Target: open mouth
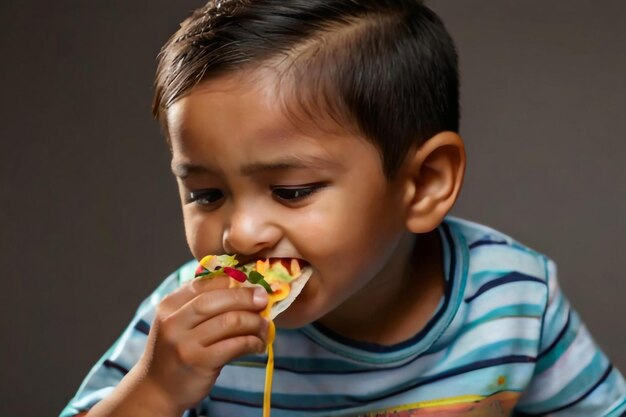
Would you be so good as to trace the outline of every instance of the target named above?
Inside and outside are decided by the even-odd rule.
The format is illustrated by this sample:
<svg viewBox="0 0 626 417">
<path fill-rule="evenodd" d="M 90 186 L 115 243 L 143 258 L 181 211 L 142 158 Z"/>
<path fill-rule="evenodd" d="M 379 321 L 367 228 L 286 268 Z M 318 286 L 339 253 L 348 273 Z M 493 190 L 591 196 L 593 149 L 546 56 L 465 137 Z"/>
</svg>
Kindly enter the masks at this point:
<svg viewBox="0 0 626 417">
<path fill-rule="evenodd" d="M 302 269 L 310 265 L 308 262 L 302 259 L 294 258 L 269 258 L 264 261 L 260 260 L 256 262 L 256 270 L 263 274 L 264 271 L 272 270 L 276 270 L 276 267 L 283 270 L 293 278 L 299 277 L 302 272 Z"/>
<path fill-rule="evenodd" d="M 304 268 L 310 265 L 307 261 L 300 259 L 296 258 L 292 258 L 272 257 L 274 258 L 269 258 L 264 262 L 267 262 L 268 266 L 273 266 L 279 264 L 283 266 L 292 276 L 299 275 L 300 271 Z"/>
<path fill-rule="evenodd" d="M 262 274 L 266 271 L 282 271 L 293 278 L 297 277 L 301 274 L 303 269 L 310 265 L 307 261 L 298 258 L 282 257 L 273 257 L 240 263 L 235 259 L 235 255 L 209 255 L 202 259 L 195 272 L 196 277 L 208 275 L 212 274 L 227 268 L 230 270 L 235 269 L 240 269 L 249 272 L 254 269 L 258 272 Z"/>
</svg>

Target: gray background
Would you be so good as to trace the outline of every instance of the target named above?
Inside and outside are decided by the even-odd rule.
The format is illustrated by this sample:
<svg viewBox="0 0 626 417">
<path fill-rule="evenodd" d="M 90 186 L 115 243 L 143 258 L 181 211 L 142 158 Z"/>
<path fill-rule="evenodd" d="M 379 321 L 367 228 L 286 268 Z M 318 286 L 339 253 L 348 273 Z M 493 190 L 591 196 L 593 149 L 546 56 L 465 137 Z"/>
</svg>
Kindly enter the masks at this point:
<svg viewBox="0 0 626 417">
<path fill-rule="evenodd" d="M 0 301 L 1 349 L 0 416 L 56 415 L 71 396 L 88 370 L 122 330 L 140 301 L 170 272 L 189 257 L 183 238 L 175 184 L 168 171 L 168 152 L 149 111 L 155 54 L 183 17 L 201 2 L 186 0 L 1 1 L 0 6 L 0 79 L 2 87 L 0 105 L 0 245 L 3 288 Z M 463 128 L 470 159 L 465 188 L 454 213 L 496 227 L 554 258 L 559 263 L 562 286 L 602 346 L 622 370 L 626 369 L 624 318 L 626 226 L 626 184 L 624 126 L 626 103 L 626 3 L 622 0 L 584 1 L 434 0 L 429 3 L 443 17 L 459 46 L 462 68 Z"/>
</svg>

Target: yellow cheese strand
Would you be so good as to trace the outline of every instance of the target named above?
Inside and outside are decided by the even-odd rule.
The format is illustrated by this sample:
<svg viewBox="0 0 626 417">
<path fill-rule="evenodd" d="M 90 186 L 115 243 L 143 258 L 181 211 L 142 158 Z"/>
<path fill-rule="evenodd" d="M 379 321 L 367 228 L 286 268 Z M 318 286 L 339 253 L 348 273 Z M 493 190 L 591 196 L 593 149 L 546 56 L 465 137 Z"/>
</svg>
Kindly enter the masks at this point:
<svg viewBox="0 0 626 417">
<path fill-rule="evenodd" d="M 274 366 L 274 358 L 273 343 L 275 338 L 276 330 L 274 322 L 270 320 L 268 329 L 267 350 L 268 357 L 266 367 L 263 402 L 263 417 L 270 417 L 271 405 L 271 395 Z M 266 318 L 269 317 L 272 307 L 275 303 L 284 299 L 289 295 L 290 289 L 289 285 L 284 285 L 279 292 L 273 294 L 269 294 L 268 303 L 265 309 L 261 312 L 261 316 Z"/>
<path fill-rule="evenodd" d="M 275 326 L 272 320 L 269 324 L 268 344 L 267 349 L 268 356 L 266 368 L 263 403 L 263 410 L 262 417 L 270 417 L 271 403 L 271 394 L 273 377 L 274 363 L 274 358 L 273 343 L 275 335 Z"/>
</svg>

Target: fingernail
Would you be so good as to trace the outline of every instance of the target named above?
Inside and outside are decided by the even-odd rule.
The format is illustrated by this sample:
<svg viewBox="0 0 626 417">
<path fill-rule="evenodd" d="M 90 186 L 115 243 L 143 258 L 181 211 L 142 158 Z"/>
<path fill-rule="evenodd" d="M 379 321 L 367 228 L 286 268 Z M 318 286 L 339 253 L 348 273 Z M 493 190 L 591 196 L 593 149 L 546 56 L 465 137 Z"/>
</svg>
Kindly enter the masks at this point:
<svg viewBox="0 0 626 417">
<path fill-rule="evenodd" d="M 266 305 L 268 301 L 268 297 L 267 293 L 265 289 L 260 287 L 256 287 L 254 290 L 253 296 L 253 300 L 254 304 L 260 307 L 262 307 Z"/>
</svg>

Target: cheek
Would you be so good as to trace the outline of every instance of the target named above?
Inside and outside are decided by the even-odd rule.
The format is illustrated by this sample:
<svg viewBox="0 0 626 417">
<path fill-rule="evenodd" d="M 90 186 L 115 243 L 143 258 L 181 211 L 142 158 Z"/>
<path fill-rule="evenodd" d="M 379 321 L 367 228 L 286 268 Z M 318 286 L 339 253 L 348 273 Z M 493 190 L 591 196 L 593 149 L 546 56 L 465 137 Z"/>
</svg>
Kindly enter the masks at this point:
<svg viewBox="0 0 626 417">
<path fill-rule="evenodd" d="M 194 213 L 191 210 L 183 208 L 183 215 L 186 238 L 188 246 L 191 252 L 196 259 L 200 259 L 205 256 L 211 254 L 219 254 L 223 253 L 220 230 L 221 228 L 205 216 Z"/>
<path fill-rule="evenodd" d="M 318 264 L 320 268 L 360 269 L 359 273 L 371 267 L 380 253 L 385 251 L 389 244 L 400 228 L 399 215 L 385 200 L 368 199 L 358 195 L 352 194 L 350 198 L 342 199 L 337 196 L 327 199 L 329 203 L 318 206 L 311 212 L 300 218 L 294 231 L 291 235 L 297 241 L 296 245 L 303 256 Z"/>
</svg>

